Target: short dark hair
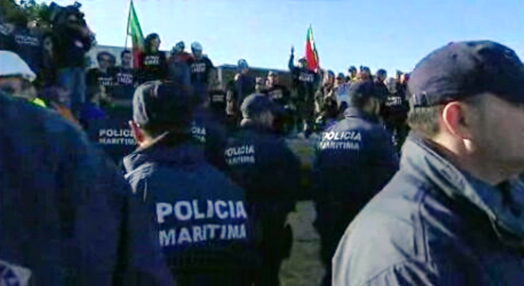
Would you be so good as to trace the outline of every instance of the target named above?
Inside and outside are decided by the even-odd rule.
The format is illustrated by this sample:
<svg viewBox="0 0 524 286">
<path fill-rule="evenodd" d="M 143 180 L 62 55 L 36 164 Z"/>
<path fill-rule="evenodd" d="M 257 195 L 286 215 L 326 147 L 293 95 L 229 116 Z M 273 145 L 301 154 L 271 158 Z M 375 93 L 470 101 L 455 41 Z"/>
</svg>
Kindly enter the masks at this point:
<svg viewBox="0 0 524 286">
<path fill-rule="evenodd" d="M 441 115 L 446 105 L 446 103 L 436 105 L 420 107 L 411 107 L 408 113 L 407 123 L 412 130 L 417 131 L 424 136 L 431 138 L 437 135 L 439 131 L 438 119 Z M 481 95 L 476 95 L 459 101 L 463 103 L 478 110 L 482 110 L 484 107 L 483 102 L 481 99 Z"/>
<path fill-rule="evenodd" d="M 416 131 L 429 138 L 433 137 L 437 134 L 439 130 L 438 119 L 442 112 L 444 108 L 445 104 L 436 105 L 427 107 L 411 107 L 408 113 L 407 123 L 412 130 Z"/>
<path fill-rule="evenodd" d="M 123 58 L 125 54 L 131 54 L 131 51 L 129 50 L 123 50 L 120 55 L 121 59 Z"/>
<path fill-rule="evenodd" d="M 101 58 L 104 56 L 108 56 L 110 59 L 110 61 L 112 57 L 113 58 L 115 57 L 110 53 L 106 51 L 102 51 L 98 53 L 97 56 L 97 61 L 101 61 Z"/>
</svg>

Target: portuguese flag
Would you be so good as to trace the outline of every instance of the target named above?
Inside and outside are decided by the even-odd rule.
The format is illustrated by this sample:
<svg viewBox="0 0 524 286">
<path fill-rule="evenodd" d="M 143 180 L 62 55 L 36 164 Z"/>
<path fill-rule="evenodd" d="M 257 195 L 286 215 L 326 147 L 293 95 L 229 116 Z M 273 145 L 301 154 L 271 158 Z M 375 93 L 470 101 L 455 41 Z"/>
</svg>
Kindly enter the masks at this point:
<svg viewBox="0 0 524 286">
<path fill-rule="evenodd" d="M 144 50 L 144 39 L 140 24 L 134 8 L 133 0 L 132 2 L 131 0 L 128 21 L 127 34 L 132 37 L 132 42 L 133 64 L 134 68 L 138 68 L 139 64 L 139 59 L 140 55 Z"/>
<path fill-rule="evenodd" d="M 305 47 L 305 52 L 307 63 L 307 67 L 310 71 L 311 70 L 315 71 L 320 68 L 319 63 L 319 59 L 317 51 L 314 40 L 312 26 L 311 28 L 311 24 L 308 30 L 306 42 Z"/>
</svg>

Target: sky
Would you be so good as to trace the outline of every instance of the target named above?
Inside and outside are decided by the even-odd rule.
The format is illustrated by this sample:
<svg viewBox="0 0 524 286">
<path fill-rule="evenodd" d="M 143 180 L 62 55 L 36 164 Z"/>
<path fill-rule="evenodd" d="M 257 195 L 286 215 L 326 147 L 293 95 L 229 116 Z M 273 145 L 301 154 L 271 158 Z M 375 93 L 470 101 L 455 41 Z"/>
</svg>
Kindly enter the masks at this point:
<svg viewBox="0 0 524 286">
<path fill-rule="evenodd" d="M 411 71 L 422 58 L 432 51 L 452 41 L 489 39 L 500 42 L 514 49 L 521 58 L 524 54 L 524 2 L 516 0 L 375 0 L 209 0 L 133 0 L 144 35 L 155 32 L 161 36 L 161 49 L 170 50 L 178 41 L 183 40 L 188 48 L 193 41 L 199 41 L 215 65 L 234 64 L 241 58 L 246 59 L 251 66 L 280 69 L 287 69 L 291 45 L 295 47 L 297 57 L 303 56 L 308 26 L 312 25 L 321 67 L 337 72 L 346 72 L 349 66 L 367 65 L 374 71 L 382 67 L 392 75 L 396 70 Z M 79 0 L 88 24 L 95 33 L 99 44 L 106 45 L 124 46 L 130 0 Z M 55 0 L 56 4 L 65 5 L 73 4 L 75 0 Z M 48 3 L 52 1 L 39 0 Z"/>
</svg>

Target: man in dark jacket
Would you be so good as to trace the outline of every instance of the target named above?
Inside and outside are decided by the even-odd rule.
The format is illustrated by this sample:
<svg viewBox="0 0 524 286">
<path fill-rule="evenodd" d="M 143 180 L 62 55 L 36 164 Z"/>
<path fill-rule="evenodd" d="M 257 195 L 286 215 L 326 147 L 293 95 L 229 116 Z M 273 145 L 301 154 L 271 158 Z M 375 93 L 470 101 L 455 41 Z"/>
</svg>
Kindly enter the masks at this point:
<svg viewBox="0 0 524 286">
<path fill-rule="evenodd" d="M 296 119 L 297 127 L 299 132 L 303 131 L 310 132 L 312 131 L 314 119 L 315 101 L 315 91 L 320 77 L 313 71 L 307 69 L 307 61 L 304 57 L 299 60 L 300 66 L 296 67 L 294 64 L 294 48 L 292 47 L 288 65 L 293 79 L 293 98 L 297 108 Z"/>
<path fill-rule="evenodd" d="M 325 281 L 326 285 L 330 285 L 330 262 L 339 241 L 349 223 L 364 206 L 388 181 L 398 168 L 398 159 L 391 142 L 389 134 L 380 125 L 378 116 L 382 100 L 379 94 L 377 94 L 373 83 L 363 81 L 352 84 L 349 89 L 349 106 L 345 112 L 345 119 L 334 126 L 324 131 L 322 140 L 319 144 L 319 150 L 314 169 L 314 179 L 317 214 L 316 226 L 321 236 L 322 248 L 322 258 L 328 270 Z"/>
<path fill-rule="evenodd" d="M 192 142 L 192 136 L 188 131 L 192 117 L 190 92 L 178 86 L 171 86 L 156 82 L 150 82 L 139 87 L 135 93 L 133 101 L 133 121 L 131 125 L 136 140 L 141 147 L 124 159 L 124 166 L 127 172 L 126 177 L 133 189 L 134 194 L 143 200 L 155 216 L 158 243 L 162 248 L 172 273 L 179 285 L 250 285 L 250 275 L 252 263 L 249 248 L 251 234 L 243 191 L 234 185 L 228 178 L 205 162 L 203 150 Z"/>
<path fill-rule="evenodd" d="M 274 113 L 278 107 L 265 95 L 255 94 L 247 97 L 241 107 L 243 118 L 239 132 L 228 143 L 225 153 L 226 162 L 230 169 L 230 175 L 237 184 L 244 188 L 249 206 L 249 213 L 259 233 L 258 249 L 262 259 L 262 268 L 259 274 L 258 285 L 279 285 L 278 276 L 281 260 L 289 254 L 291 243 L 291 237 L 290 228 L 285 226 L 287 214 L 294 209 L 294 200 L 300 188 L 300 164 L 298 160 L 288 148 L 282 138 L 278 137 L 273 129 Z"/>
<path fill-rule="evenodd" d="M 391 181 L 365 208 L 347 230 L 333 259 L 335 285 L 521 285 L 524 278 L 523 256 L 524 220 L 522 215 L 524 196 L 522 192 L 510 188 L 509 179 L 524 171 L 524 66 L 514 51 L 500 44 L 488 41 L 451 43 L 431 53 L 416 66 L 409 83 L 411 111 L 407 119 L 413 131 L 404 145 L 400 170 Z"/>
<path fill-rule="evenodd" d="M 2 93 L 0 97 L 0 126 L 4 127 L 0 133 L 0 242 L 0 285 L 172 285 L 170 277 L 152 232 L 150 217 L 140 203 L 129 195 L 129 188 L 117 169 L 92 146 L 88 142 L 84 134 L 55 114 L 25 101 Z"/>
</svg>

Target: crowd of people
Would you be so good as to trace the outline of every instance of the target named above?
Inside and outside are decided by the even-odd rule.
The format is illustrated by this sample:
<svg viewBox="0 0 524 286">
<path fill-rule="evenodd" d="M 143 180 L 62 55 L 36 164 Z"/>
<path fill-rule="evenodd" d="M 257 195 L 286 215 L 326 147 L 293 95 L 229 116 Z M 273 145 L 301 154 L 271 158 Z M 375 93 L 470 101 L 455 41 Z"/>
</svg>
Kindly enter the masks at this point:
<svg viewBox="0 0 524 286">
<path fill-rule="evenodd" d="M 317 215 L 315 226 L 321 238 L 321 259 L 327 271 L 322 285 L 498 285 L 518 285 L 524 277 L 520 253 L 523 238 L 522 185 L 511 180 L 524 170 L 523 116 L 524 66 L 511 49 L 490 41 L 452 43 L 431 53 L 418 64 L 411 75 L 399 72 L 393 79 L 381 68 L 374 75 L 367 66 L 349 68 L 347 74 L 324 70 L 308 70 L 306 58 L 300 58 L 296 67 L 293 47 L 288 64 L 292 85 L 284 85 L 280 73 L 272 71 L 264 78 L 252 76 L 246 59 L 238 60 L 238 73 L 221 87 L 213 64 L 198 42 L 191 43 L 191 53 L 186 52 L 184 42 L 177 43 L 168 57 L 160 48 L 160 36 L 152 33 L 145 38 L 145 49 L 136 60 L 127 49 L 120 54 L 120 66 L 111 52 L 98 52 L 96 68 L 85 70 L 85 57 L 94 40 L 78 6 L 59 7 L 49 33 L 39 35 L 27 26 L 27 19 L 0 19 L 0 124 L 4 128 L 0 133 L 0 285 L 261 285 L 280 285 L 279 273 L 283 260 L 290 255 L 293 242 L 292 228 L 285 222 L 299 200 L 313 200 Z M 108 118 L 112 108 L 119 105 L 129 107 L 129 127 L 138 147 L 119 162 L 120 170 L 87 140 L 82 129 L 88 129 L 90 121 Z"/>
</svg>

